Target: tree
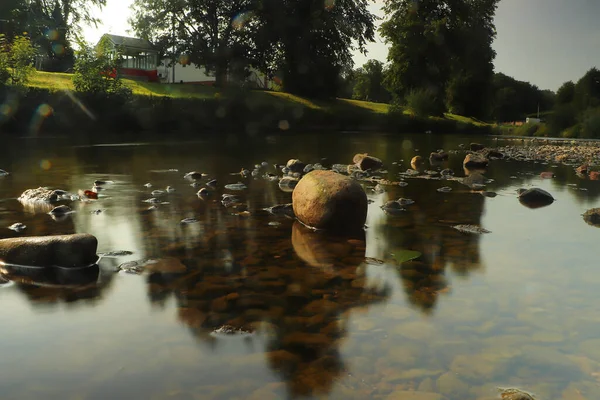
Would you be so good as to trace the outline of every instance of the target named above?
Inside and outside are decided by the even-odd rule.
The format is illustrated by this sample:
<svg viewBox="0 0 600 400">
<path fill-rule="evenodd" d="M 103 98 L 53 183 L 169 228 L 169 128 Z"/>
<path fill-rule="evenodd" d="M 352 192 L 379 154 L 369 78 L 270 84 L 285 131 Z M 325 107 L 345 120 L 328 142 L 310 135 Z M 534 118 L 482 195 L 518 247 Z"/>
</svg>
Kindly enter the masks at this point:
<svg viewBox="0 0 600 400">
<path fill-rule="evenodd" d="M 27 14 L 26 16 L 27 5 L 24 0 L 2 0 L 0 3 L 0 34 L 4 35 L 8 40 L 12 40 L 15 37 L 24 33 L 27 29 L 25 25 Z"/>
<path fill-rule="evenodd" d="M 384 10 L 389 16 L 388 20 L 382 24 L 380 32 L 390 47 L 388 58 L 390 69 L 386 83 L 395 96 L 402 98 L 418 89 L 422 89 L 434 94 L 443 108 L 443 102 L 449 111 L 480 117 L 486 116 L 492 95 L 493 61 L 495 54 L 491 46 L 496 34 L 493 21 L 498 0 L 422 0 L 418 2 L 407 0 L 386 0 Z"/>
<path fill-rule="evenodd" d="M 600 107 L 600 71 L 596 68 L 592 68 L 575 84 L 574 97 L 574 102 L 578 111 L 584 111 L 589 108 Z"/>
<path fill-rule="evenodd" d="M 352 51 L 355 47 L 364 51 L 366 42 L 374 40 L 374 16 L 367 10 L 368 0 L 263 0 L 257 10 L 261 23 L 257 32 L 258 48 L 272 49 L 277 58 L 278 69 L 283 73 L 283 86 L 285 91 L 311 97 L 331 97 L 337 94 L 341 72 L 352 66 Z"/>
<path fill-rule="evenodd" d="M 253 37 L 252 33 L 256 30 L 257 21 L 253 13 L 253 0 L 135 0 L 132 7 L 133 17 L 129 20 L 137 35 L 159 44 L 163 53 L 173 59 L 177 59 L 182 53 L 189 57 L 189 61 L 214 73 L 218 87 L 224 85 L 230 68 L 235 65 L 242 65 L 242 69 L 252 64 Z"/>
<path fill-rule="evenodd" d="M 58 1 L 36 0 L 28 0 L 27 15 L 27 30 L 34 43 L 47 58 L 45 69 L 53 71 L 64 71 L 72 67 L 74 60 L 74 54 L 71 44 L 80 33 L 83 25 L 98 25 L 99 19 L 94 16 L 96 7 L 101 8 L 106 5 L 106 0 L 62 0 Z"/>
<path fill-rule="evenodd" d="M 575 84 L 571 81 L 563 83 L 556 93 L 556 102 L 561 105 L 565 104 L 569 104 L 573 102 L 575 93 Z"/>
<path fill-rule="evenodd" d="M 370 60 L 364 64 L 362 68 L 357 69 L 355 73 L 356 84 L 355 84 L 352 96 L 354 99 L 385 103 L 389 101 L 391 97 L 389 93 L 383 85 L 384 75 L 385 75 L 384 64 L 377 60 Z"/>
</svg>

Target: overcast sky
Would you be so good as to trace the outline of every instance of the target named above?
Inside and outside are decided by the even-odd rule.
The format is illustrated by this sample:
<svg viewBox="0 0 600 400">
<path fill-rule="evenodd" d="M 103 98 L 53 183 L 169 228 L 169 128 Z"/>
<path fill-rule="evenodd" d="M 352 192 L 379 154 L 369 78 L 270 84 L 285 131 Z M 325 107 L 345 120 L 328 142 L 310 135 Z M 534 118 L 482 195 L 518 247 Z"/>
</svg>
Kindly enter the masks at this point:
<svg viewBox="0 0 600 400">
<path fill-rule="evenodd" d="M 555 90 L 565 81 L 578 79 L 593 66 L 600 67 L 600 0 L 501 0 L 496 15 L 496 26 L 498 34 L 493 46 L 497 53 L 495 69 L 519 80 L 528 81 L 544 89 Z M 107 5 L 100 14 L 103 24 L 97 29 L 88 28 L 84 31 L 86 39 L 95 43 L 104 32 L 127 35 L 128 26 L 129 6 L 133 0 L 107 0 Z M 357 67 L 370 58 L 386 61 L 387 49 L 381 38 L 377 37 L 376 43 L 371 44 L 367 56 L 356 53 L 354 59 Z M 383 16 L 381 10 L 382 0 L 376 0 L 370 9 L 378 15 Z"/>
</svg>

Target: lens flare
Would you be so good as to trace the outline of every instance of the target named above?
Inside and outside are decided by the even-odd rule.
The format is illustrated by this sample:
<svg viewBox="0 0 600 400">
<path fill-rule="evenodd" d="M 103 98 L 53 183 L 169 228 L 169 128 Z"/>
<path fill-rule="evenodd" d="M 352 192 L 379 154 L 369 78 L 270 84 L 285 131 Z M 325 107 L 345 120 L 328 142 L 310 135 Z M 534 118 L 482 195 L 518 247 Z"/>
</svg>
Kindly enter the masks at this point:
<svg viewBox="0 0 600 400">
<path fill-rule="evenodd" d="M 331 10 L 335 7 L 335 0 L 325 0 L 324 2 L 324 6 L 326 10 L 330 11 Z"/>
<path fill-rule="evenodd" d="M 50 105 L 46 104 L 41 104 L 38 108 L 36 112 L 37 112 L 37 114 L 45 118 L 46 118 L 52 115 L 54 110 L 53 109 Z"/>
<path fill-rule="evenodd" d="M 235 29 L 240 30 L 254 17 L 254 13 L 252 12 L 243 12 L 234 17 L 234 18 L 232 22 L 232 27 Z"/>
<path fill-rule="evenodd" d="M 54 29 L 48 29 L 45 34 L 46 38 L 52 41 L 54 41 L 58 39 L 59 38 L 59 34 L 58 30 Z"/>
<path fill-rule="evenodd" d="M 52 45 L 52 51 L 53 51 L 55 55 L 63 55 L 65 52 L 65 47 L 61 44 L 56 43 Z"/>
<path fill-rule="evenodd" d="M 289 129 L 290 127 L 290 125 L 288 121 L 286 120 L 280 120 L 278 125 L 279 129 L 285 131 Z"/>
<path fill-rule="evenodd" d="M 47 171 L 47 170 L 51 169 L 52 165 L 52 163 L 48 160 L 45 159 L 40 162 L 40 168 Z"/>
</svg>

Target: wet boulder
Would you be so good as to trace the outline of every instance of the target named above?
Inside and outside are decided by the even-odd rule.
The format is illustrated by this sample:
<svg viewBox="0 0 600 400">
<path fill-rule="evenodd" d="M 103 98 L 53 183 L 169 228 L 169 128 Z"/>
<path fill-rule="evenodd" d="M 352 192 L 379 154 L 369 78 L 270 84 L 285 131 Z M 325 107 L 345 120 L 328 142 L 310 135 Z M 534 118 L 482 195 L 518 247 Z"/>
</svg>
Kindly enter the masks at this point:
<svg viewBox="0 0 600 400">
<path fill-rule="evenodd" d="M 35 189 L 28 189 L 24 191 L 18 199 L 20 201 L 24 203 L 35 203 L 39 202 L 44 203 L 53 203 L 59 201 L 62 195 L 67 193 L 61 190 L 54 190 L 41 187 Z"/>
<path fill-rule="evenodd" d="M 75 234 L 71 235 L 62 235 L 38 237 L 24 237 L 4 239 L 0 240 L 0 260 L 7 264 L 13 264 L 25 266 L 36 266 L 40 267 L 49 266 L 56 266 L 66 268 L 75 268 L 94 264 L 97 260 L 96 252 L 98 243 L 94 236 L 87 234 Z"/>
<path fill-rule="evenodd" d="M 430 155 L 429 159 L 430 163 L 434 164 L 435 163 L 440 163 L 440 162 L 448 160 L 449 156 L 448 157 L 448 153 L 442 152 L 432 152 Z"/>
<path fill-rule="evenodd" d="M 420 169 L 423 165 L 423 158 L 420 156 L 414 156 L 411 160 L 410 164 L 413 169 L 416 170 Z"/>
<path fill-rule="evenodd" d="M 587 211 L 583 214 L 583 218 L 586 223 L 592 226 L 599 227 L 600 227 L 600 208 L 594 208 Z"/>
<path fill-rule="evenodd" d="M 349 177 L 341 175 L 331 171 L 312 171 L 301 179 L 292 193 L 292 202 L 294 213 L 299 220 L 306 225 L 314 228 L 335 231 L 354 231 L 362 229 L 366 220 L 368 203 L 366 193 L 360 184 Z"/>
<path fill-rule="evenodd" d="M 463 167 L 469 169 L 474 169 L 483 168 L 487 167 L 488 163 L 488 159 L 483 156 L 482 154 L 476 153 L 470 153 L 472 154 L 467 154 L 463 162 Z"/>
<path fill-rule="evenodd" d="M 304 169 L 307 165 L 301 161 L 297 159 L 289 159 L 286 165 L 286 168 L 288 168 L 290 172 L 295 173 L 303 173 Z"/>
<path fill-rule="evenodd" d="M 366 153 L 362 154 L 356 154 L 353 158 L 353 162 L 361 171 L 365 171 L 369 170 L 374 171 L 381 169 L 383 166 L 382 160 L 372 156 L 370 156 Z"/>
<path fill-rule="evenodd" d="M 470 147 L 469 147 L 471 151 L 480 151 L 485 149 L 485 147 L 483 144 L 477 143 L 470 143 Z"/>
<path fill-rule="evenodd" d="M 587 175 L 589 170 L 589 167 L 586 165 L 582 165 L 577 168 L 576 169 L 576 173 L 580 175 Z"/>
<path fill-rule="evenodd" d="M 555 200 L 551 194 L 546 191 L 542 189 L 536 188 L 529 189 L 518 189 L 518 196 L 520 203 L 524 205 L 529 208 L 538 208 L 546 206 L 552 204 Z"/>
</svg>

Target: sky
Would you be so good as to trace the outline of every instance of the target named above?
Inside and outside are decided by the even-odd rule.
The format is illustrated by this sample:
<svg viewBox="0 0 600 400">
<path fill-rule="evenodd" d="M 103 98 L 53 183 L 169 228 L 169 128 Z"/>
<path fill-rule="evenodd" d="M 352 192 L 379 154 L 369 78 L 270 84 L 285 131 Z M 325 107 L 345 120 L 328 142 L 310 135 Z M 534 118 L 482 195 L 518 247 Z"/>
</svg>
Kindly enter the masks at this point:
<svg viewBox="0 0 600 400">
<path fill-rule="evenodd" d="M 516 79 L 533 83 L 542 89 L 556 90 L 563 83 L 570 80 L 577 81 L 586 71 L 595 66 L 600 68 L 600 23 L 596 22 L 600 14 L 600 0 L 500 0 L 495 19 L 497 37 L 493 45 L 497 55 L 494 63 L 496 72 L 501 72 Z M 87 41 L 95 43 L 104 32 L 122 35 L 132 35 L 128 31 L 129 7 L 133 0 L 107 0 L 107 6 L 96 14 L 104 23 L 97 28 L 85 28 L 84 35 Z M 362 65 L 369 59 L 376 59 L 386 62 L 387 47 L 379 35 L 376 41 L 368 46 L 367 56 L 354 51 L 354 60 L 357 67 Z M 383 17 L 381 9 L 384 0 L 376 0 L 369 8 L 376 15 Z"/>
</svg>

